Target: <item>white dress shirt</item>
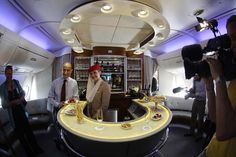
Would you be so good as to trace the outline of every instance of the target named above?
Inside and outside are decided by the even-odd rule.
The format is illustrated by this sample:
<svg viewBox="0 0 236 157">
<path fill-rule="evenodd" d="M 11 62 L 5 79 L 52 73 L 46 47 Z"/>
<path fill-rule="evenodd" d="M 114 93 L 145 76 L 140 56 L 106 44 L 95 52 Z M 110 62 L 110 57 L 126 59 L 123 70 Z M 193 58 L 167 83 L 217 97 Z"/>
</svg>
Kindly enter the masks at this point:
<svg viewBox="0 0 236 157">
<path fill-rule="evenodd" d="M 58 78 L 52 82 L 51 88 L 48 95 L 48 102 L 47 109 L 50 111 L 52 111 L 52 107 L 58 107 L 60 105 L 61 95 L 61 91 L 64 80 L 64 78 L 62 77 L 60 77 Z M 71 98 L 79 98 L 78 93 L 78 88 L 77 81 L 69 77 L 66 82 L 66 100 L 70 99 Z"/>
</svg>

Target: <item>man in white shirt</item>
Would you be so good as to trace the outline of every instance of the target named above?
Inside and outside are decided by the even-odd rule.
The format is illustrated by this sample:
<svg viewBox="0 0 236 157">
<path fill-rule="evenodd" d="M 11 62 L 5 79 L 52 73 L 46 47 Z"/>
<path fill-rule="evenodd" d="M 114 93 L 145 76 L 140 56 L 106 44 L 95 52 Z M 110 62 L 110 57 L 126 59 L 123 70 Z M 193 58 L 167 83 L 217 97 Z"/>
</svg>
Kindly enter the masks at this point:
<svg viewBox="0 0 236 157">
<path fill-rule="evenodd" d="M 51 112 L 53 108 L 59 108 L 63 105 L 65 100 L 67 100 L 71 98 L 75 98 L 77 99 L 79 98 L 78 93 L 78 88 L 77 81 L 73 79 L 70 77 L 73 70 L 72 69 L 72 65 L 69 63 L 67 62 L 63 64 L 63 76 L 60 77 L 56 79 L 52 82 L 51 88 L 48 95 L 48 105 L 47 109 Z M 65 90 L 63 94 L 63 91 L 62 93 L 64 81 L 65 83 L 64 90 Z M 64 97 L 63 95 L 64 93 Z"/>
<path fill-rule="evenodd" d="M 55 128 L 57 132 L 57 137 L 53 139 L 58 149 L 60 150 L 63 145 L 59 135 L 61 134 L 59 132 L 60 128 L 58 124 L 57 126 L 57 118 L 56 120 L 58 110 L 62 107 L 65 101 L 70 99 L 73 98 L 77 99 L 79 98 L 78 93 L 78 88 L 77 81 L 73 79 L 70 77 L 73 70 L 72 69 L 72 65 L 69 63 L 67 62 L 63 64 L 63 76 L 60 77 L 56 79 L 52 82 L 51 88 L 48 95 L 48 102 L 47 107 L 48 111 L 52 112 L 53 123 L 55 124 Z"/>
<path fill-rule="evenodd" d="M 206 94 L 204 81 L 197 75 L 194 76 L 193 84 L 193 88 L 191 88 L 189 94 L 186 95 L 185 98 L 186 99 L 190 97 L 194 98 L 193 104 L 192 107 L 191 122 L 190 129 L 189 133 L 185 134 L 185 136 L 193 136 L 195 133 L 195 128 L 197 128 L 196 142 L 202 138 L 203 130 L 203 122 L 205 114 L 206 98 Z"/>
</svg>

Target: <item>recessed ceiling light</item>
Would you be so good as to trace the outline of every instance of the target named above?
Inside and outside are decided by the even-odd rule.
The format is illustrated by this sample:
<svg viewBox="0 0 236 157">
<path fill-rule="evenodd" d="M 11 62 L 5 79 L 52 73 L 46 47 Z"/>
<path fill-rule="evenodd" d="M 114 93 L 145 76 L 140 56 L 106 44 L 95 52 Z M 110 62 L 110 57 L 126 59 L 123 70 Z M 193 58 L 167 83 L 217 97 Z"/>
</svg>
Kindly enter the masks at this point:
<svg viewBox="0 0 236 157">
<path fill-rule="evenodd" d="M 74 15 L 71 19 L 70 18 L 71 22 L 76 23 L 80 22 L 81 18 L 82 17 L 78 14 Z"/>
<path fill-rule="evenodd" d="M 161 33 L 157 33 L 156 36 L 158 40 L 163 40 L 164 39 L 164 35 Z"/>
<path fill-rule="evenodd" d="M 71 39 L 67 39 L 66 42 L 70 44 L 72 44 L 76 41 L 72 38 Z"/>
<path fill-rule="evenodd" d="M 62 32 L 64 35 L 68 35 L 72 33 L 72 29 L 70 28 L 66 28 L 68 29 L 63 29 Z"/>
<path fill-rule="evenodd" d="M 148 16 L 149 14 L 149 12 L 145 10 L 141 10 L 138 12 L 138 16 L 143 18 Z"/>
<path fill-rule="evenodd" d="M 113 8 L 112 7 L 110 4 L 106 4 L 101 8 L 101 12 L 106 13 L 111 13 Z"/>
<path fill-rule="evenodd" d="M 162 23 L 160 23 L 156 26 L 161 29 L 165 29 L 165 25 Z"/>
<path fill-rule="evenodd" d="M 84 52 L 82 48 L 77 46 L 73 47 L 72 46 L 73 51 L 75 51 L 77 53 L 83 53 Z"/>
<path fill-rule="evenodd" d="M 157 18 L 154 22 L 157 26 L 159 29 L 165 29 L 165 22 L 164 24 L 163 20 L 158 18 L 158 20 Z"/>
<path fill-rule="evenodd" d="M 155 46 L 155 42 L 153 41 L 151 41 L 147 44 L 150 44 L 148 45 L 152 47 Z"/>
<path fill-rule="evenodd" d="M 133 54 L 138 55 L 142 54 L 144 52 L 140 50 L 135 51 Z"/>
</svg>

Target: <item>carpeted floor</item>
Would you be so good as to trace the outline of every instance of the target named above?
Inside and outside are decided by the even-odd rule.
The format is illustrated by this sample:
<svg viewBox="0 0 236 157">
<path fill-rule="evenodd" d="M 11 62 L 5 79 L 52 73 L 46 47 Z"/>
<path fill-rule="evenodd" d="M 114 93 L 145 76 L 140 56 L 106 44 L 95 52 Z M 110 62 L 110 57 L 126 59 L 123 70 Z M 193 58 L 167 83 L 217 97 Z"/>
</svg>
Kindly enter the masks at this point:
<svg viewBox="0 0 236 157">
<path fill-rule="evenodd" d="M 203 140 L 196 142 L 194 137 L 184 137 L 184 134 L 188 131 L 187 127 L 186 127 L 179 125 L 173 125 L 171 124 L 169 128 L 169 136 L 167 141 L 163 147 L 162 146 L 161 152 L 164 157 L 196 157 L 202 150 Z M 48 132 L 45 131 L 41 132 L 36 132 L 36 135 L 38 142 L 44 151 L 45 152 L 37 156 L 38 157 L 67 157 L 67 156 L 66 152 L 62 150 L 60 152 L 57 148 L 53 139 L 57 136 L 54 129 L 52 129 Z M 26 157 L 24 153 L 24 151 L 18 143 L 15 147 L 17 153 L 17 157 Z M 153 154 L 152 157 L 157 157 L 160 155 L 156 154 Z"/>
<path fill-rule="evenodd" d="M 184 137 L 184 134 L 188 132 L 188 128 L 186 126 L 178 125 L 170 125 L 169 129 L 169 136 L 167 141 L 163 147 L 162 146 L 161 153 L 166 157 L 196 157 L 202 150 L 204 142 L 204 139 L 200 140 L 197 142 L 196 143 L 195 137 L 191 136 L 187 137 Z"/>
</svg>

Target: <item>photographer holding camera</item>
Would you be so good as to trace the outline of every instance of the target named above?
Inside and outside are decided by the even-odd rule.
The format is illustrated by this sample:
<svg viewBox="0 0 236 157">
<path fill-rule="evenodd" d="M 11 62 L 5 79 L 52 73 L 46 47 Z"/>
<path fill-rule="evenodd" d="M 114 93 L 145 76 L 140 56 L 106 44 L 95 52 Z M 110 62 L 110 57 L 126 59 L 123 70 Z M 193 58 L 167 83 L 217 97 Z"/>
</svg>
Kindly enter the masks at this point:
<svg viewBox="0 0 236 157">
<path fill-rule="evenodd" d="M 229 85 L 225 80 L 224 73 L 224 69 L 221 62 L 218 60 L 210 58 L 206 60 L 209 65 L 211 73 L 211 77 L 207 77 L 203 78 L 205 83 L 207 95 L 208 103 L 209 116 L 212 121 L 216 123 L 216 132 L 206 149 L 198 157 L 208 156 L 206 157 L 232 157 L 236 155 L 236 148 L 235 150 L 236 142 L 236 78 L 230 80 Z M 233 53 L 231 60 L 235 65 L 236 51 L 236 15 L 232 15 L 227 21 L 226 27 L 227 33 L 231 40 L 231 49 Z M 215 85 L 213 82 L 214 79 Z"/>
</svg>

